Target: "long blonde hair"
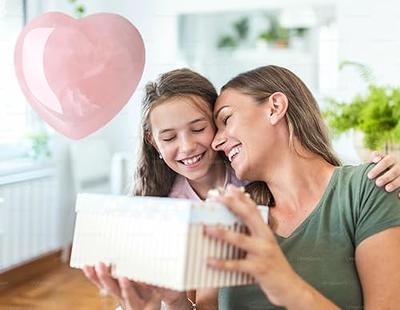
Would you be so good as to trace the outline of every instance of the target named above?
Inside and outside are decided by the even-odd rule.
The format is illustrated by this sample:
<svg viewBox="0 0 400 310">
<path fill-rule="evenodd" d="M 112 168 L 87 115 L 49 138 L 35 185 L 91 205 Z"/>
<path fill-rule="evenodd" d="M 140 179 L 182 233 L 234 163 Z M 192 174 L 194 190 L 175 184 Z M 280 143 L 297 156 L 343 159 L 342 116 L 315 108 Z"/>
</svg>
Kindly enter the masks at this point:
<svg viewBox="0 0 400 310">
<path fill-rule="evenodd" d="M 212 109 L 217 97 L 217 93 L 211 82 L 201 75 L 189 69 L 184 68 L 170 71 L 161 75 L 156 81 L 148 83 L 145 88 L 145 95 L 142 104 L 141 133 L 141 144 L 139 150 L 139 157 L 134 179 L 134 187 L 133 194 L 143 196 L 168 196 L 171 190 L 177 174 L 165 164 L 163 160 L 159 158 L 159 154 L 151 143 L 151 134 L 150 113 L 156 106 L 174 98 L 181 97 L 187 97 L 203 110 L 208 112 L 211 118 L 212 113 Z M 195 100 L 197 98 L 203 100 Z"/>
<path fill-rule="evenodd" d="M 342 165 L 332 148 L 327 128 L 323 121 L 322 116 L 317 103 L 311 92 L 302 81 L 302 80 L 289 70 L 278 66 L 270 65 L 257 68 L 240 74 L 230 80 L 222 87 L 221 92 L 227 89 L 234 89 L 252 97 L 258 102 L 263 102 L 275 92 L 281 92 L 286 95 L 289 102 L 286 114 L 286 119 L 289 131 L 289 146 L 296 151 L 294 141 L 295 138 L 303 147 L 311 152 L 320 156 L 329 163 L 335 166 Z M 273 198 L 264 182 L 254 182 L 247 185 L 253 193 L 253 198 L 260 203 L 273 202 Z"/>
</svg>

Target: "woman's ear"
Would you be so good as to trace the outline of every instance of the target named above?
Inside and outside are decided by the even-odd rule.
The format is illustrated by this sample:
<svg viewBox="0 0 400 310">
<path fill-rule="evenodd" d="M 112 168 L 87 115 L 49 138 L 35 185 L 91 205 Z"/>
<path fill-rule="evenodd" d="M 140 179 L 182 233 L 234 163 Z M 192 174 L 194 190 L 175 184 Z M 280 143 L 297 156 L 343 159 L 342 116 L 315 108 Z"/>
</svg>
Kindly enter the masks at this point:
<svg viewBox="0 0 400 310">
<path fill-rule="evenodd" d="M 288 100 L 285 94 L 284 94 L 280 92 L 275 92 L 268 98 L 267 111 L 267 116 L 269 119 L 272 125 L 275 125 L 281 121 L 279 120 L 285 119 L 286 112 L 288 107 Z"/>
</svg>

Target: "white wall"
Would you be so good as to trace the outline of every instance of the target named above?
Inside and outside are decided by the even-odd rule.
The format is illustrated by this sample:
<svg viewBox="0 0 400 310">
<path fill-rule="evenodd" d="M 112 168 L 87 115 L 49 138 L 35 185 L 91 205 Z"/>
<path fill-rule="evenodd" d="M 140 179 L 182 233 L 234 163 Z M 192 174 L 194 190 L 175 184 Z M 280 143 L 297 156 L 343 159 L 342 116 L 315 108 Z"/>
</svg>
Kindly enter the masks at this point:
<svg viewBox="0 0 400 310">
<path fill-rule="evenodd" d="M 140 114 L 140 102 L 143 95 L 143 88 L 146 82 L 155 78 L 161 73 L 171 69 L 184 66 L 178 54 L 177 21 L 177 13 L 221 11 L 228 10 L 247 10 L 259 8 L 275 8 L 285 6 L 299 6 L 306 4 L 328 5 L 334 3 L 337 10 L 338 49 L 337 53 L 339 60 L 348 60 L 361 62 L 371 66 L 380 82 L 398 84 L 400 68 L 400 40 L 396 30 L 400 28 L 400 20 L 398 16 L 400 9 L 400 3 L 394 0 L 379 1 L 367 0 L 357 0 L 353 1 L 341 0 L 336 1 L 312 0 L 263 1 L 221 0 L 186 1 L 180 0 L 154 0 L 142 1 L 120 0 L 111 1 L 104 0 L 82 1 L 86 6 L 88 14 L 104 11 L 118 13 L 129 19 L 140 31 L 144 39 L 146 50 L 146 61 L 144 73 L 138 88 L 125 108 L 107 125 L 86 139 L 92 139 L 98 137 L 105 138 L 109 143 L 113 152 L 120 151 L 128 151 L 133 153 L 137 145 Z M 59 164 L 60 189 L 61 199 L 66 215 L 72 209 L 74 200 L 68 152 L 68 147 L 71 141 L 61 136 L 57 136 L 55 157 Z M 332 80 L 332 85 L 338 85 L 330 89 L 331 95 L 344 98 L 352 96 L 364 87 L 355 70 L 348 68 L 339 73 L 337 82 Z M 38 2 L 28 1 L 33 16 L 52 10 L 58 10 L 68 13 L 73 13 L 73 6 L 66 0 L 43 0 Z M 344 138 L 336 143 L 337 148 L 342 151 L 348 161 L 356 161 L 357 157 L 351 140 Z"/>
<path fill-rule="evenodd" d="M 333 4 L 336 8 L 338 48 L 336 52 L 339 60 L 347 60 L 356 61 L 367 64 L 374 70 L 379 82 L 397 84 L 399 80 L 400 64 L 400 42 L 396 35 L 396 29 L 400 29 L 400 20 L 397 16 L 400 11 L 400 3 L 394 0 L 389 0 L 377 2 L 372 0 L 359 0 L 353 1 L 339 0 L 335 1 L 319 0 L 260 1 L 252 0 L 246 2 L 240 1 L 218 0 L 220 1 L 206 0 L 201 2 L 195 1 L 172 0 L 168 1 L 154 0 L 139 3 L 127 0 L 113 2 L 113 6 L 108 8 L 129 18 L 139 29 L 143 36 L 146 47 L 146 66 L 140 85 L 129 103 L 113 121 L 104 129 L 104 133 L 112 145 L 113 150 L 134 150 L 136 145 L 138 127 L 140 115 L 140 101 L 144 84 L 164 71 L 184 65 L 179 58 L 177 46 L 176 17 L 179 13 L 192 13 L 234 10 L 262 9 L 308 5 L 328 5 Z M 340 72 L 337 76 L 333 75 L 331 83 L 334 87 L 330 88 L 326 94 L 343 98 L 348 98 L 363 90 L 365 86 L 354 69 L 349 67 Z M 335 145 L 344 158 L 350 162 L 357 162 L 358 158 L 350 138 L 342 137 Z"/>
<path fill-rule="evenodd" d="M 399 34 L 400 26 L 400 21 L 399 17 L 400 9 L 400 2 L 392 0 L 379 1 L 367 0 L 358 0 L 354 1 L 340 1 L 338 8 L 338 27 L 340 43 L 339 54 L 339 59 L 357 61 L 369 65 L 377 77 L 377 81 L 383 83 L 398 84 L 400 80 L 400 38 Z M 345 94 L 354 94 L 363 84 L 353 70 L 349 68 L 340 73 L 339 88 Z"/>
<path fill-rule="evenodd" d="M 144 72 L 141 80 L 135 92 L 130 101 L 120 113 L 110 122 L 105 131 L 109 141 L 114 151 L 135 151 L 138 137 L 138 128 L 140 120 L 140 103 L 143 96 L 143 91 L 144 87 L 147 82 L 156 78 L 161 73 L 182 66 L 182 64 L 178 56 L 177 45 L 177 21 L 174 14 L 165 14 L 157 9 L 157 1 L 152 0 L 144 2 L 121 1 L 119 6 L 115 5 L 115 12 L 121 14 L 130 20 L 139 30 L 144 40 L 146 52 L 146 60 Z"/>
<path fill-rule="evenodd" d="M 127 1 L 119 0 L 113 1 L 98 0 L 94 1 L 77 1 L 84 4 L 87 10 L 86 15 L 101 12 L 110 12 L 120 14 L 130 20 L 139 30 L 145 43 L 146 53 L 146 63 L 142 79 L 130 101 L 116 117 L 100 130 L 81 140 L 82 141 L 99 138 L 107 140 L 112 152 L 128 151 L 134 154 L 138 137 L 138 126 L 140 118 L 140 102 L 143 95 L 143 88 L 146 82 L 155 78 L 162 72 L 181 66 L 177 53 L 177 42 L 176 19 L 174 14 L 165 14 L 157 10 L 157 1 Z M 74 211 L 75 195 L 69 151 L 69 146 L 75 142 L 55 133 L 53 154 L 56 164 L 59 183 L 59 198 L 62 212 L 59 216 L 61 226 L 65 227 L 65 243 L 72 238 L 72 226 Z M 66 0 L 39 0 L 37 1 L 28 1 L 30 13 L 29 20 L 48 11 L 60 11 L 74 16 L 74 6 Z"/>
<path fill-rule="evenodd" d="M 163 1 L 159 0 L 159 4 L 158 6 L 159 10 L 165 13 L 191 13 L 237 11 L 244 11 L 258 9 L 272 9 L 290 7 L 299 7 L 311 5 L 328 5 L 335 2 L 335 0 L 267 0 L 269 1 L 261 0 L 249 0 L 245 1 L 241 0 L 208 0 L 198 1 L 176 0 Z"/>
<path fill-rule="evenodd" d="M 345 0 L 329 1 L 324 0 L 282 1 L 260 1 L 252 0 L 245 2 L 241 1 L 223 0 L 218 1 L 206 0 L 201 2 L 195 1 L 172 0 L 168 1 L 154 0 L 144 8 L 132 3 L 127 4 L 126 13 L 133 19 L 138 15 L 147 21 L 139 22 L 145 40 L 149 58 L 146 65 L 146 70 L 141 85 L 150 78 L 179 62 L 177 58 L 177 46 L 175 30 L 175 18 L 177 13 L 194 13 L 232 10 L 230 11 L 247 10 L 259 8 L 300 7 L 304 5 L 326 5 L 333 4 L 336 8 L 338 49 L 336 53 L 339 61 L 346 60 L 361 62 L 370 66 L 377 77 L 377 81 L 383 83 L 398 84 L 400 77 L 400 39 L 396 32 L 400 27 L 400 20 L 398 16 L 400 9 L 400 2 L 393 0 L 378 1 L 368 0 L 361 0 L 349 1 Z M 122 123 L 113 123 L 110 129 L 110 136 L 118 137 L 118 143 L 114 143 L 116 149 L 133 144 L 136 137 L 134 133 L 127 139 L 124 129 L 134 130 L 139 118 L 138 110 L 140 97 L 138 91 L 134 99 L 124 111 L 124 115 L 118 116 Z M 331 81 L 332 87 L 325 94 L 346 99 L 365 89 L 365 85 L 353 68 L 347 67 L 336 75 L 332 74 Z M 357 162 L 359 158 L 355 151 L 351 137 L 343 137 L 335 142 L 335 147 L 344 159 L 349 162 Z M 162 58 L 168 66 L 162 66 Z M 145 9 L 145 14 L 140 13 L 141 9 Z"/>
<path fill-rule="evenodd" d="M 400 22 L 398 15 L 400 11 L 400 2 L 392 0 L 379 1 L 367 0 L 362 0 L 350 1 L 340 0 L 337 6 L 338 28 L 338 36 L 339 42 L 338 57 L 340 61 L 346 60 L 359 62 L 368 65 L 373 71 L 376 78 L 376 82 L 386 84 L 399 85 L 400 79 L 400 38 L 399 34 Z M 337 89 L 332 91 L 331 95 L 346 100 L 365 90 L 366 86 L 355 69 L 350 67 L 346 67 L 338 75 Z M 334 144 L 338 151 L 350 162 L 358 161 L 358 156 L 355 151 L 354 144 L 351 137 L 344 136 Z"/>
<path fill-rule="evenodd" d="M 143 95 L 142 91 L 146 82 L 155 78 L 162 72 L 166 71 L 181 65 L 179 58 L 177 58 L 177 40 L 176 21 L 175 14 L 166 14 L 158 10 L 158 1 L 153 0 L 145 1 L 138 1 L 118 0 L 114 1 L 100 0 L 94 1 L 77 1 L 77 3 L 83 3 L 87 10 L 86 15 L 101 12 L 107 12 L 120 14 L 131 21 L 138 29 L 142 36 L 145 44 L 146 54 L 146 62 L 144 72 L 141 80 L 137 88 L 130 101 L 114 119 L 101 129 L 83 140 L 97 138 L 107 138 L 113 152 L 120 151 L 133 151 L 136 145 L 140 115 L 140 102 Z M 73 15 L 73 6 L 67 0 L 63 1 L 59 0 L 43 0 L 41 4 L 39 13 L 49 11 L 61 11 Z"/>
<path fill-rule="evenodd" d="M 73 179 L 69 148 L 74 141 L 67 138 L 55 132 L 52 143 L 53 159 L 56 165 L 58 184 L 58 197 L 60 206 L 59 223 L 62 241 L 66 246 L 72 238 L 74 217 L 75 191 Z M 70 4 L 67 0 L 40 0 L 38 1 L 28 1 L 29 16 L 28 21 L 37 16 L 50 11 L 61 11 L 74 17 L 74 5 Z M 122 7 L 121 1 L 115 1 L 98 0 L 94 1 L 77 1 L 83 3 L 87 10 L 87 15 L 99 12 L 113 12 Z M 111 145 L 114 142 L 112 129 L 114 124 L 109 124 L 83 140 L 102 138 L 110 140 Z M 119 120 L 114 120 L 115 123 L 123 123 L 126 127 L 127 125 Z M 122 143 L 126 144 L 126 140 Z"/>
<path fill-rule="evenodd" d="M 128 104 L 121 112 L 106 128 L 106 134 L 115 151 L 122 150 L 134 150 L 136 145 L 137 139 L 138 126 L 140 117 L 140 101 L 143 95 L 143 87 L 147 81 L 152 80 L 162 73 L 168 70 L 184 66 L 186 65 L 181 58 L 178 50 L 177 15 L 183 13 L 194 13 L 233 10 L 246 10 L 262 8 L 267 9 L 293 5 L 297 7 L 303 4 L 329 4 L 334 1 L 320 0 L 305 0 L 301 1 L 295 0 L 280 1 L 263 1 L 249 0 L 248 2 L 223 0 L 215 1 L 208 0 L 200 2 L 196 1 L 171 0 L 167 1 L 159 0 L 151 0 L 144 3 L 140 2 L 126 0 L 120 1 L 113 7 L 116 11 L 121 13 L 131 21 L 140 31 L 143 37 L 146 48 L 146 62 L 145 71 L 137 90 Z"/>
<path fill-rule="evenodd" d="M 236 10 L 247 10 L 260 8 L 299 7 L 303 5 L 324 5 L 335 4 L 337 12 L 337 36 L 339 41 L 337 54 L 339 60 L 349 60 L 361 62 L 369 65 L 374 71 L 380 82 L 390 83 L 394 84 L 399 82 L 400 62 L 400 42 L 396 35 L 396 29 L 400 29 L 400 20 L 397 16 L 400 11 L 400 3 L 394 0 L 389 0 L 378 2 L 371 0 L 359 0 L 353 1 L 339 0 L 335 1 L 321 0 L 256 1 L 252 0 L 245 2 L 237 0 L 205 0 L 201 2 L 177 0 L 163 1 L 159 0 L 139 1 L 120 0 L 116 1 L 97 0 L 84 2 L 88 10 L 88 14 L 103 11 L 118 13 L 128 18 L 140 31 L 144 39 L 146 50 L 146 61 L 145 70 L 141 81 L 136 91 L 130 101 L 120 113 L 106 126 L 88 138 L 99 137 L 106 137 L 113 151 L 134 151 L 137 143 L 138 127 L 140 116 L 140 101 L 143 95 L 143 88 L 146 82 L 155 78 L 159 74 L 167 70 L 185 65 L 178 55 L 177 39 L 177 22 L 176 17 L 178 13 L 191 13 Z M 330 95 L 348 98 L 365 87 L 353 68 L 347 68 L 338 74 L 338 81 L 332 81 L 332 85 L 338 86 L 330 89 Z M 72 13 L 72 6 L 68 1 L 52 0 L 43 0 L 40 8 L 42 12 L 50 10 L 60 10 Z M 352 149 L 352 143 L 346 142 L 338 148 L 349 150 L 349 160 L 357 160 Z"/>
<path fill-rule="evenodd" d="M 95 137 L 103 137 L 107 139 L 113 151 L 134 151 L 137 143 L 140 114 L 140 101 L 143 95 L 143 88 L 146 82 L 155 78 L 158 74 L 173 68 L 184 66 L 178 54 L 177 21 L 176 17 L 178 13 L 223 11 L 224 10 L 248 10 L 258 8 L 272 8 L 293 6 L 299 7 L 305 4 L 320 5 L 326 5 L 334 3 L 337 9 L 337 27 L 339 44 L 337 53 L 339 60 L 349 60 L 361 62 L 369 65 L 374 71 L 380 82 L 393 83 L 399 83 L 400 61 L 400 42 L 396 35 L 396 29 L 400 29 L 400 20 L 396 17 L 400 9 L 400 3 L 394 0 L 389 0 L 378 2 L 371 0 L 364 0 L 348 1 L 344 0 L 332 1 L 317 0 L 289 1 L 259 1 L 251 0 L 246 2 L 222 0 L 218 1 L 205 0 L 201 2 L 177 0 L 163 1 L 159 0 L 141 1 L 132 1 L 124 0 L 114 1 L 99 0 L 84 2 L 89 14 L 101 11 L 118 13 L 128 18 L 140 31 L 144 39 L 146 50 L 146 61 L 145 70 L 141 81 L 136 91 L 127 105 L 110 123 L 87 139 Z M 363 83 L 353 68 L 347 68 L 338 74 L 338 81 L 332 81 L 332 86 L 337 84 L 337 88 L 331 88 L 331 95 L 347 98 L 354 95 L 358 91 L 363 89 Z M 52 0 L 43 0 L 39 8 L 41 12 L 52 10 L 60 10 L 71 13 L 73 7 L 68 1 Z M 352 145 L 346 142 L 339 148 L 351 150 Z M 354 151 L 350 151 L 350 159 L 355 159 Z"/>
</svg>

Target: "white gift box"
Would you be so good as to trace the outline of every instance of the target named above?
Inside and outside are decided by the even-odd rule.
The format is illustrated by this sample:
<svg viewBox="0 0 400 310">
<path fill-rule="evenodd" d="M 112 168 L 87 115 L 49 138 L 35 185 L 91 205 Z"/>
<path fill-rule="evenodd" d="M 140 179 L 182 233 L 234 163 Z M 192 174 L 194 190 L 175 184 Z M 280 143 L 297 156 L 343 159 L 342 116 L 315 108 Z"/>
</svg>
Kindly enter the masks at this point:
<svg viewBox="0 0 400 310">
<path fill-rule="evenodd" d="M 209 268 L 206 262 L 208 257 L 228 259 L 236 259 L 244 257 L 245 252 L 230 245 L 210 238 L 203 234 L 203 225 L 220 225 L 225 228 L 244 233 L 245 227 L 238 218 L 231 213 L 225 206 L 212 202 L 200 202 L 183 199 L 151 197 L 135 197 L 89 194 L 79 194 L 76 205 L 76 220 L 70 266 L 81 269 L 85 265 L 94 265 L 100 262 L 111 264 L 113 277 L 125 276 L 129 279 L 149 284 L 181 291 L 194 289 L 220 287 L 249 284 L 254 283 L 254 279 L 244 273 L 222 271 Z M 267 221 L 268 209 L 261 206 L 260 211 L 265 221 Z"/>
</svg>

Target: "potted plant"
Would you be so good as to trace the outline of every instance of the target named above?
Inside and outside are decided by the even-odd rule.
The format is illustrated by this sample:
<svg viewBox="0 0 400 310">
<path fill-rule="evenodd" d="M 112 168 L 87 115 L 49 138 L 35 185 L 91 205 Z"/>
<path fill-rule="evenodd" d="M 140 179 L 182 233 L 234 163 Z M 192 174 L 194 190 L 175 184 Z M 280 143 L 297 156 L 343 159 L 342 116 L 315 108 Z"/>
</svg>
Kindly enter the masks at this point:
<svg viewBox="0 0 400 310">
<path fill-rule="evenodd" d="M 228 34 L 224 34 L 218 39 L 217 46 L 220 49 L 225 49 L 232 50 L 236 48 L 242 43 L 246 41 L 248 36 L 249 30 L 249 20 L 246 16 L 242 18 L 233 23 L 232 28 L 233 26 L 233 35 Z"/>
<path fill-rule="evenodd" d="M 45 130 L 37 130 L 39 131 L 34 131 L 29 133 L 27 136 L 27 140 L 28 140 L 30 145 L 29 156 L 33 158 L 35 160 L 46 160 L 50 158 L 51 154 L 49 142 L 50 138 L 48 134 Z"/>
<path fill-rule="evenodd" d="M 240 41 L 244 41 L 247 39 L 249 31 L 249 19 L 248 17 L 244 17 L 240 19 L 233 24 L 233 27 L 237 36 Z"/>
<path fill-rule="evenodd" d="M 238 43 L 234 36 L 228 35 L 224 35 L 220 37 L 218 41 L 217 46 L 220 49 L 228 49 L 232 50 L 236 48 L 238 45 Z"/>
<path fill-rule="evenodd" d="M 282 27 L 276 17 L 269 17 L 270 23 L 270 25 L 268 29 L 260 33 L 258 37 L 259 39 L 264 41 L 270 44 L 272 44 L 276 47 L 281 48 L 286 48 L 288 47 L 289 35 L 289 30 L 286 28 Z"/>
<path fill-rule="evenodd" d="M 74 5 L 74 11 L 76 18 L 81 18 L 85 15 L 86 9 L 84 5 L 77 3 L 77 0 L 68 0 L 68 2 Z"/>
<path fill-rule="evenodd" d="M 350 65 L 356 67 L 364 81 L 368 83 L 368 87 L 366 93 L 357 95 L 349 102 L 336 100 L 332 98 L 328 99 L 328 108 L 324 110 L 324 115 L 330 128 L 334 134 L 339 135 L 350 130 L 362 133 L 364 146 L 369 150 L 378 150 L 386 152 L 394 152 L 400 154 L 400 87 L 386 86 L 376 84 L 373 77 L 370 69 L 366 66 L 359 63 L 346 61 L 342 63 L 340 68 Z"/>
<path fill-rule="evenodd" d="M 308 33 L 309 29 L 304 27 L 297 27 L 299 28 L 295 28 L 289 29 L 289 36 L 290 38 L 289 43 L 290 47 L 301 51 L 305 51 L 307 46 L 306 45 L 306 37 Z"/>
</svg>

